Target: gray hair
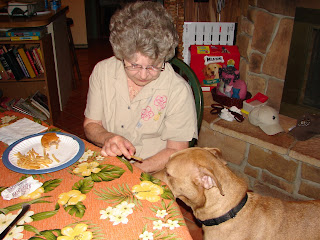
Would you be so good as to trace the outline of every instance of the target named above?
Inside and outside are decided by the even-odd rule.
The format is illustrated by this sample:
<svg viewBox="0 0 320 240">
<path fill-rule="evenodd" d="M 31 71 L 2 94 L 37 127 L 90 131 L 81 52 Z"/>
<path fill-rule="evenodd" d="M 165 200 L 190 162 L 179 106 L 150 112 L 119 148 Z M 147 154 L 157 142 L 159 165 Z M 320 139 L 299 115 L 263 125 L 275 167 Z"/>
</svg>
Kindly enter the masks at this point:
<svg viewBox="0 0 320 240">
<path fill-rule="evenodd" d="M 109 39 L 113 49 L 114 55 L 120 60 L 133 58 L 134 54 L 138 52 L 156 61 L 169 61 L 175 54 L 175 49 L 178 44 L 178 40 L 179 38 L 174 25 L 172 16 L 167 12 L 163 6 L 159 3 L 148 1 L 139 1 L 137 2 L 128 4 L 122 9 L 117 11 L 112 17 L 110 23 L 110 37 Z"/>
</svg>

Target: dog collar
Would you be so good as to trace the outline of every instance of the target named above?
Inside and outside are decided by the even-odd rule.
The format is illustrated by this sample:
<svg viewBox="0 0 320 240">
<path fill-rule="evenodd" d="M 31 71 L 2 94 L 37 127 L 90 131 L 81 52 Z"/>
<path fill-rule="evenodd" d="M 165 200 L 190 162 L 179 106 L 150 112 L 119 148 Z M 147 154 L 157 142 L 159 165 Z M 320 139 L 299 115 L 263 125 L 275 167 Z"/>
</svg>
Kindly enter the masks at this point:
<svg viewBox="0 0 320 240">
<path fill-rule="evenodd" d="M 246 204 L 248 197 L 247 193 L 245 196 L 238 205 L 229 211 L 225 214 L 220 217 L 206 220 L 202 221 L 198 219 L 197 220 L 202 224 L 206 226 L 211 226 L 218 225 L 230 219 L 234 218 L 237 214 L 243 207 Z"/>
</svg>

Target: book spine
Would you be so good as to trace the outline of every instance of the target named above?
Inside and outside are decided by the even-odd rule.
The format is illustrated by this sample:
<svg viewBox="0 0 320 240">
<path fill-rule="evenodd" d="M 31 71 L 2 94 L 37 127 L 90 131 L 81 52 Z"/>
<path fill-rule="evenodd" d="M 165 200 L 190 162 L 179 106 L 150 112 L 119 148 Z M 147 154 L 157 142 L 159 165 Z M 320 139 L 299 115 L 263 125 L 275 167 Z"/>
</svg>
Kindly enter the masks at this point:
<svg viewBox="0 0 320 240">
<path fill-rule="evenodd" d="M 14 41 L 18 41 L 33 40 L 38 40 L 41 38 L 38 36 L 13 36 L 9 38 L 11 39 L 9 40 Z"/>
<path fill-rule="evenodd" d="M 10 67 L 7 62 L 4 56 L 4 51 L 1 47 L 0 50 L 0 60 L 9 77 L 10 79 L 14 79 L 15 78 L 11 69 L 10 68 Z"/>
<path fill-rule="evenodd" d="M 1 78 L 2 80 L 6 80 L 10 79 L 10 78 L 7 72 L 4 68 L 0 60 L 0 72 Z"/>
<path fill-rule="evenodd" d="M 36 59 L 41 70 L 41 73 L 44 73 L 44 69 L 42 61 L 38 53 L 38 48 L 34 48 L 33 51 Z"/>
<path fill-rule="evenodd" d="M 31 78 L 32 78 L 36 77 L 35 73 L 28 58 L 24 49 L 22 48 L 18 48 L 18 52 L 20 55 L 28 72 Z"/>
<path fill-rule="evenodd" d="M 22 80 L 20 79 L 24 78 L 24 74 L 11 48 L 10 50 L 9 50 L 3 54 L 3 55 L 12 71 L 14 75 L 16 80 Z"/>
<path fill-rule="evenodd" d="M 31 99 L 31 104 L 44 114 L 45 114 L 47 118 L 50 118 L 50 112 L 45 108 L 37 102 L 35 100 Z"/>
<path fill-rule="evenodd" d="M 37 77 L 39 74 L 36 68 L 33 60 L 29 51 L 27 50 L 25 51 L 29 61 L 30 61 L 30 63 L 34 72 Z"/>
<path fill-rule="evenodd" d="M 30 50 L 32 54 L 34 61 L 35 64 L 37 68 L 39 73 L 44 73 L 44 71 L 41 65 L 40 61 L 37 57 L 35 49 L 34 48 Z"/>
<path fill-rule="evenodd" d="M 22 69 L 23 72 L 25 77 L 29 78 L 30 77 L 26 68 L 24 65 L 24 64 L 19 54 L 17 52 L 16 54 L 16 58 L 19 64 L 21 69 Z"/>
</svg>

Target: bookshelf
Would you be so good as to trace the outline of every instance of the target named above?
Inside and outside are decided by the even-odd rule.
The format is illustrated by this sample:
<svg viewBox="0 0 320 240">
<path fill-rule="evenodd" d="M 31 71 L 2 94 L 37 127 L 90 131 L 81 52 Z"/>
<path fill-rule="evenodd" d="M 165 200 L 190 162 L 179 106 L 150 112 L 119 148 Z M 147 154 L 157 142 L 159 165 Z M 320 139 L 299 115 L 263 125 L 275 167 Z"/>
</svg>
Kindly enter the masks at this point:
<svg viewBox="0 0 320 240">
<path fill-rule="evenodd" d="M 44 73 L 37 76 L 33 78 L 24 78 L 20 80 L 11 79 L 5 80 L 0 80 L 0 89 L 2 89 L 4 96 L 16 98 L 26 98 L 32 95 L 37 91 L 39 91 L 46 95 L 48 99 L 48 104 L 50 113 L 50 117 L 48 120 L 48 122 L 53 125 L 59 115 L 60 109 L 58 91 L 57 84 L 55 67 L 53 51 L 51 34 L 46 34 L 42 39 L 38 40 L 12 41 L 0 41 L 0 45 L 4 45 L 17 46 L 25 45 L 28 47 L 34 45 L 40 45 L 41 52 L 43 57 L 44 69 Z"/>
</svg>

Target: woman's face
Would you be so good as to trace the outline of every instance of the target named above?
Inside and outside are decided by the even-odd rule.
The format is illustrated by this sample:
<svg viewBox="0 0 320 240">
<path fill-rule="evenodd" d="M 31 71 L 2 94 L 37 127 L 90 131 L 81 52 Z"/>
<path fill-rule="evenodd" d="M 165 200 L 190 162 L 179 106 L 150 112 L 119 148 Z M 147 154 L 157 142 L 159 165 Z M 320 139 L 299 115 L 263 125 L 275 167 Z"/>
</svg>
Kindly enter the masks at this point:
<svg viewBox="0 0 320 240">
<path fill-rule="evenodd" d="M 152 81 L 156 80 L 159 76 L 162 70 L 163 70 L 164 64 L 163 62 L 157 63 L 156 63 L 148 57 L 145 56 L 140 53 L 136 53 L 133 59 L 131 60 L 123 60 L 126 73 L 129 79 L 130 79 L 137 85 L 142 87 L 146 85 Z"/>
</svg>

